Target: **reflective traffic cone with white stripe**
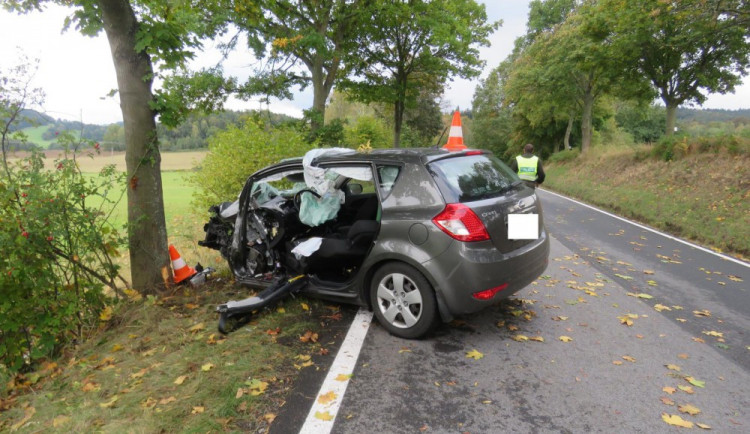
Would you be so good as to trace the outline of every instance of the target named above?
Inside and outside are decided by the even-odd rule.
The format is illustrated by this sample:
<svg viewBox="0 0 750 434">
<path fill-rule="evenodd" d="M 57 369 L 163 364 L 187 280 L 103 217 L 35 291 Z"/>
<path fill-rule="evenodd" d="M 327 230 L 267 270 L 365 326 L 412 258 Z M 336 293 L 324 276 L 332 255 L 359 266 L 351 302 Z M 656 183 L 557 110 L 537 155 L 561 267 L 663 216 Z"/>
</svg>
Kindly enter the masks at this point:
<svg viewBox="0 0 750 434">
<path fill-rule="evenodd" d="M 170 258 L 172 262 L 172 266 L 174 274 L 174 282 L 178 284 L 185 280 L 190 278 L 196 274 L 196 270 L 186 264 L 179 254 L 174 246 L 170 244 L 169 247 Z"/>
<path fill-rule="evenodd" d="M 451 151 L 458 151 L 467 149 L 463 142 L 462 129 L 459 110 L 456 110 L 453 115 L 452 123 L 450 129 L 450 131 L 447 143 L 442 148 Z"/>
</svg>

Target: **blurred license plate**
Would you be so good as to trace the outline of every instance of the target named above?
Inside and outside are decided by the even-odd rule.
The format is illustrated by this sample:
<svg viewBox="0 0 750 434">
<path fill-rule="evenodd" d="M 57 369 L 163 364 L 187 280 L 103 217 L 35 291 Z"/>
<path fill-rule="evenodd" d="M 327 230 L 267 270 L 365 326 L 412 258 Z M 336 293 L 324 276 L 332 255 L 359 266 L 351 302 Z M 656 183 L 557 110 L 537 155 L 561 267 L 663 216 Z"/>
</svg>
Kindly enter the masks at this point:
<svg viewBox="0 0 750 434">
<path fill-rule="evenodd" d="M 508 214 L 508 239 L 516 240 L 527 239 L 539 239 L 539 218 L 538 214 Z"/>
</svg>

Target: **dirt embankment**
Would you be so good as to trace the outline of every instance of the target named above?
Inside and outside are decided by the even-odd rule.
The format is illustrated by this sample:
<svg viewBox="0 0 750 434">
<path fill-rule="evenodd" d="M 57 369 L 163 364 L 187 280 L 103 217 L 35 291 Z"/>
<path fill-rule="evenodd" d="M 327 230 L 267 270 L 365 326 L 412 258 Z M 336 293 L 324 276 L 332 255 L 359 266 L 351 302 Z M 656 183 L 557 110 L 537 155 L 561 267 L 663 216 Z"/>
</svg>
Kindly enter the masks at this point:
<svg viewBox="0 0 750 434">
<path fill-rule="evenodd" d="M 648 156 L 644 148 L 609 149 L 602 147 L 565 163 L 550 162 L 544 167 L 547 174 L 546 187 L 613 211 L 619 214 L 709 247 L 744 258 L 750 257 L 750 155 L 745 153 L 737 155 L 726 152 L 687 154 L 674 161 L 665 161 Z"/>
</svg>

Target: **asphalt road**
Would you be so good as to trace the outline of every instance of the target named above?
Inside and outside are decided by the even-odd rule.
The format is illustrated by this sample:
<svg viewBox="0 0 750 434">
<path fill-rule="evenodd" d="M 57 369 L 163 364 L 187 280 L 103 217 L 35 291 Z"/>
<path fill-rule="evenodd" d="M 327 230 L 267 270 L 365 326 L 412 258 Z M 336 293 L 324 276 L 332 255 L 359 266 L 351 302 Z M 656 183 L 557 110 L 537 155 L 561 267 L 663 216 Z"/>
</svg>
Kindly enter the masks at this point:
<svg viewBox="0 0 750 434">
<path fill-rule="evenodd" d="M 547 229 L 552 237 L 550 263 L 544 275 L 509 301 L 441 327 L 427 339 L 414 342 L 391 336 L 374 322 L 370 328 L 331 432 L 338 433 L 395 433 L 446 432 L 450 433 L 551 432 L 676 432 L 683 429 L 668 425 L 662 418 L 676 415 L 685 421 L 709 426 L 718 433 L 750 432 L 750 300 L 748 296 L 750 268 L 601 213 L 541 190 Z"/>
</svg>

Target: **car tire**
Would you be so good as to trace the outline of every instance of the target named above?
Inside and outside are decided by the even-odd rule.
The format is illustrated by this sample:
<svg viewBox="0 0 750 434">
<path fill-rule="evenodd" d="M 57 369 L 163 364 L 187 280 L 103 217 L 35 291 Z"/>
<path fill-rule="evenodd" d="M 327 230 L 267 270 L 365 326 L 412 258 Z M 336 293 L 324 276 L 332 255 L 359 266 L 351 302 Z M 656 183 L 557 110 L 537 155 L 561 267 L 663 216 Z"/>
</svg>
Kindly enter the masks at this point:
<svg viewBox="0 0 750 434">
<path fill-rule="evenodd" d="M 419 271 L 404 263 L 388 263 L 378 270 L 374 275 L 370 285 L 370 301 L 376 317 L 382 326 L 392 334 L 399 337 L 410 339 L 417 339 L 422 337 L 432 330 L 437 323 L 437 305 L 434 291 L 431 284 Z"/>
</svg>

